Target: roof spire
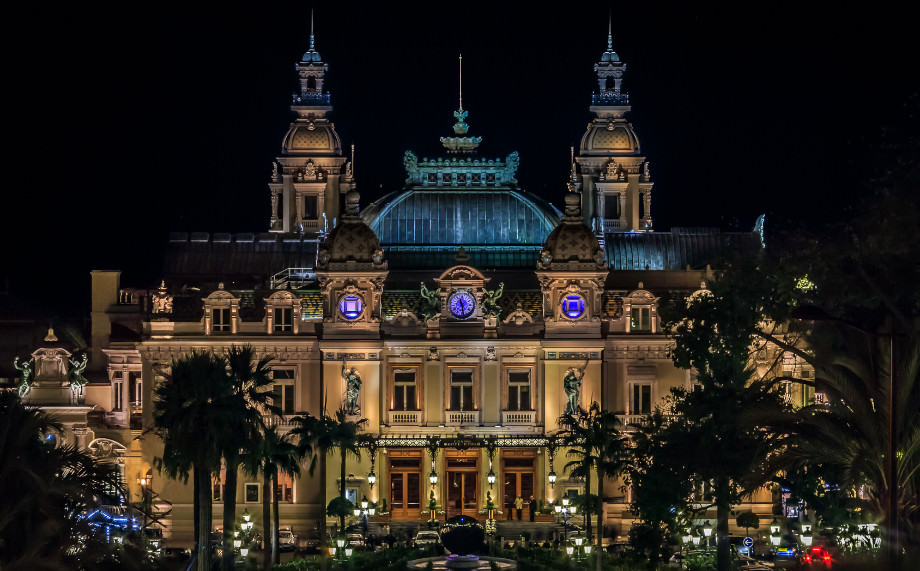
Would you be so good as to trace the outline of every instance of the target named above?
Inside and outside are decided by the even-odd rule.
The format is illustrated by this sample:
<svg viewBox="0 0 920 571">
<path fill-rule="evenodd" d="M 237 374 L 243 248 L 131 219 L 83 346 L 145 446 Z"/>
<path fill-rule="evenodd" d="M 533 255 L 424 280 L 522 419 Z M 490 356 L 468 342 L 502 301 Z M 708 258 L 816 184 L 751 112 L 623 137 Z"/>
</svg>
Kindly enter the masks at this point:
<svg viewBox="0 0 920 571">
<path fill-rule="evenodd" d="M 613 51 L 612 40 L 612 10 L 610 10 L 608 16 L 608 44 L 607 51 Z"/>
<path fill-rule="evenodd" d="M 311 51 L 315 49 L 314 32 L 314 12 L 311 8 L 311 17 L 310 40 L 310 49 Z"/>
<path fill-rule="evenodd" d="M 462 101 L 462 52 L 459 55 L 459 111 L 463 112 Z"/>
</svg>

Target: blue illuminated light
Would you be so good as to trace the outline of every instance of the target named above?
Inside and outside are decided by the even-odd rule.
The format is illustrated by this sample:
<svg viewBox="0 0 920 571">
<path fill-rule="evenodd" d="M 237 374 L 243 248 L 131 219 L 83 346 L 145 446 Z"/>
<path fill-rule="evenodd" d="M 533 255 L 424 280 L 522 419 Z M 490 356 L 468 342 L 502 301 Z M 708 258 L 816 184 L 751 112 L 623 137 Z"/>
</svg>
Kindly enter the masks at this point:
<svg viewBox="0 0 920 571">
<path fill-rule="evenodd" d="M 339 304 L 339 311 L 346 319 L 353 320 L 358 318 L 361 314 L 363 310 L 363 302 L 360 297 L 353 295 L 347 295 L 342 297 Z"/>
<path fill-rule="evenodd" d="M 562 302 L 562 309 L 565 316 L 571 319 L 577 319 L 585 312 L 585 302 L 581 295 L 575 294 L 570 294 L 565 296 Z"/>
</svg>

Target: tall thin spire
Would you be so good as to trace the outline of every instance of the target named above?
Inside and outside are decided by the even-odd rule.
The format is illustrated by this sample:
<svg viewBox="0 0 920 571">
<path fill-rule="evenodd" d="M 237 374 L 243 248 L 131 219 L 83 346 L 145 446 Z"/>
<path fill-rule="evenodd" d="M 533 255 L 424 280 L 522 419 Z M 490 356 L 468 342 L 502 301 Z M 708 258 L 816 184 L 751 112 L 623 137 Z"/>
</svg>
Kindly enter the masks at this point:
<svg viewBox="0 0 920 571">
<path fill-rule="evenodd" d="M 608 14 L 608 44 L 607 51 L 613 51 L 612 40 L 612 8 Z"/>
<path fill-rule="evenodd" d="M 462 52 L 459 55 L 459 109 L 462 113 L 463 110 L 462 103 Z"/>
</svg>

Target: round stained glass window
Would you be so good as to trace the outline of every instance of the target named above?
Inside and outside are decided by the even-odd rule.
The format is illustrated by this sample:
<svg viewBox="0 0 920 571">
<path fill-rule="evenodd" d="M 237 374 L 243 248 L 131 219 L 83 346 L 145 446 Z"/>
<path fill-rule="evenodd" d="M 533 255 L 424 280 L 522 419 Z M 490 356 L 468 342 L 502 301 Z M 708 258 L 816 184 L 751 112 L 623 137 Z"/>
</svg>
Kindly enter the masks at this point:
<svg viewBox="0 0 920 571">
<path fill-rule="evenodd" d="M 358 318 L 361 314 L 363 310 L 363 302 L 361 298 L 355 295 L 347 295 L 342 297 L 339 303 L 339 311 L 346 319 L 353 320 Z"/>
<path fill-rule="evenodd" d="M 585 302 L 582 296 L 575 294 L 567 294 L 562 301 L 562 311 L 565 316 L 571 319 L 577 319 L 585 312 Z"/>
</svg>

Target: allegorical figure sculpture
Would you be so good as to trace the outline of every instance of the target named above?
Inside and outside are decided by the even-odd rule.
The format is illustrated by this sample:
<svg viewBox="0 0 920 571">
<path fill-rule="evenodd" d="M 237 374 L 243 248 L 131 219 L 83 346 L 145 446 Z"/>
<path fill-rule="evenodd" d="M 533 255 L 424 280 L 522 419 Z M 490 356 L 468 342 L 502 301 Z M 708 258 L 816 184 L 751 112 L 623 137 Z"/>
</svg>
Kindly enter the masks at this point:
<svg viewBox="0 0 920 571">
<path fill-rule="evenodd" d="M 421 282 L 420 287 L 420 294 L 423 299 L 421 310 L 422 318 L 426 322 L 441 313 L 441 303 L 440 298 L 441 288 L 438 288 L 433 291 L 428 289 L 424 282 Z"/>
<path fill-rule="evenodd" d="M 348 414 L 357 415 L 360 411 L 360 407 L 358 404 L 362 382 L 356 369 L 347 367 L 347 363 L 343 358 L 342 376 L 346 384 L 346 402 L 345 407 Z"/>
<path fill-rule="evenodd" d="M 86 353 L 84 353 L 81 360 L 69 359 L 70 369 L 68 372 L 68 377 L 73 398 L 75 402 L 79 393 L 86 382 L 83 372 L 86 368 L 88 359 Z"/>
<path fill-rule="evenodd" d="M 20 398 L 23 398 L 30 392 L 32 380 L 34 363 L 31 359 L 20 364 L 18 356 L 15 356 L 13 364 L 15 369 L 21 372 L 21 381 L 18 390 L 18 394 Z"/>
<path fill-rule="evenodd" d="M 584 366 L 580 369 L 572 367 L 567 370 L 566 375 L 563 380 L 563 387 L 567 397 L 567 403 L 564 414 L 574 414 L 577 410 L 580 390 L 587 365 L 587 360 Z"/>
<path fill-rule="evenodd" d="M 503 293 L 504 283 L 502 282 L 496 290 L 489 290 L 483 289 L 482 306 L 484 316 L 499 318 L 501 314 L 501 307 L 497 304 L 498 299 L 502 297 Z"/>
</svg>

